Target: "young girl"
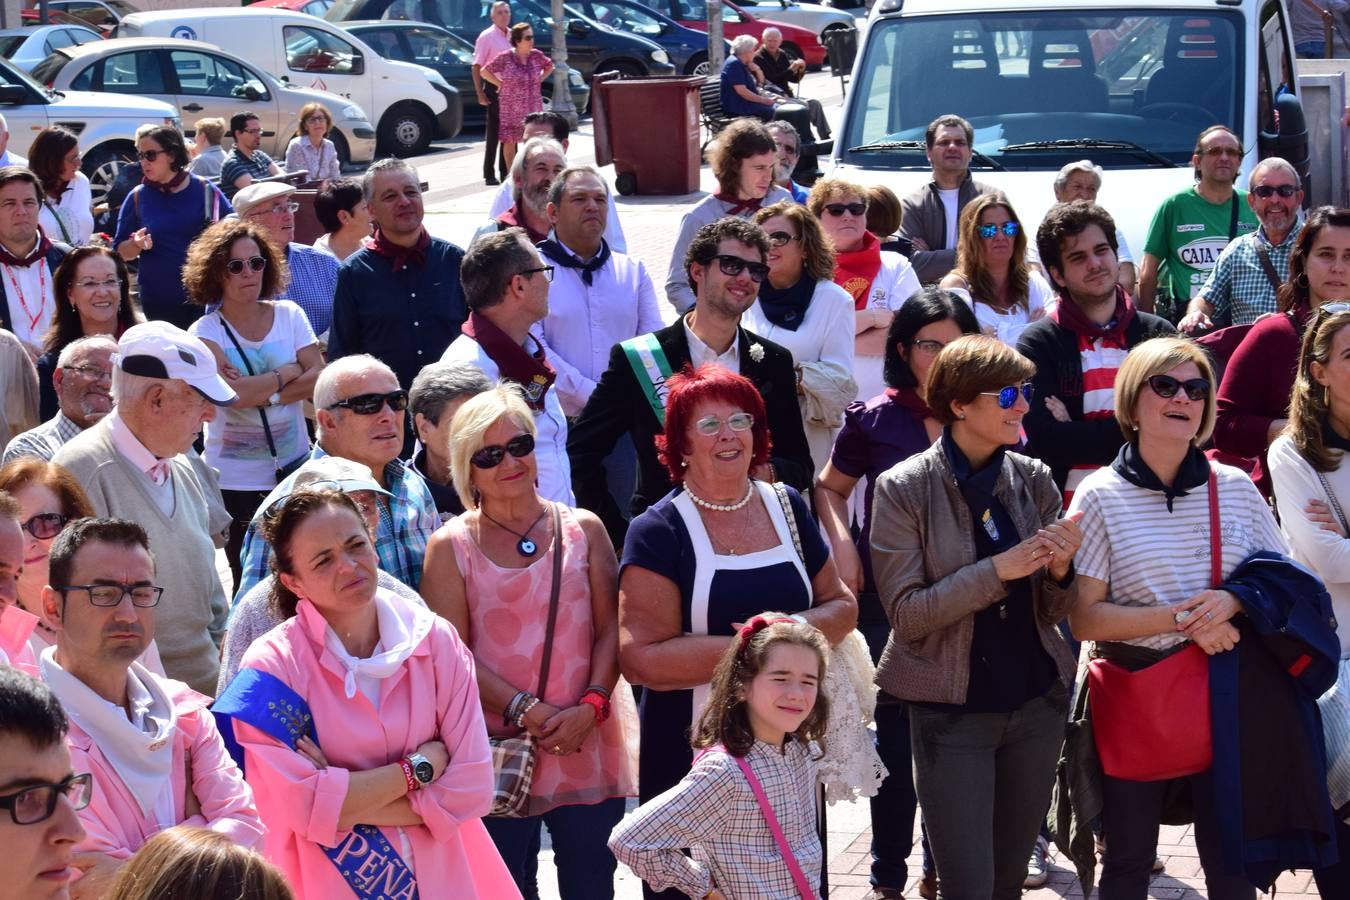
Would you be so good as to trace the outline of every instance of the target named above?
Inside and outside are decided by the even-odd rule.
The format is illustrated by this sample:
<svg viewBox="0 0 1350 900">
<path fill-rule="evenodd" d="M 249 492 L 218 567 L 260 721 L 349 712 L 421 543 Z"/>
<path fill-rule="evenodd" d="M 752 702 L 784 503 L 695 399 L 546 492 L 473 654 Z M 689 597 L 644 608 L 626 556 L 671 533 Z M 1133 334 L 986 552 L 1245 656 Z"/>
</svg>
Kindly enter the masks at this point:
<svg viewBox="0 0 1350 900">
<path fill-rule="evenodd" d="M 608 844 L 613 854 L 656 890 L 675 888 L 702 900 L 819 900 L 823 854 L 815 827 L 818 749 L 810 743 L 823 741 L 829 702 L 818 689 L 825 676 L 828 643 L 815 627 L 771 612 L 746 623 L 718 663 L 711 684 L 711 694 L 694 731 L 692 746 L 700 752 L 682 782 L 644 805 L 615 829 Z M 775 822 L 771 824 L 756 795 L 761 793 Z M 786 861 L 780 848 L 786 844 L 792 858 Z"/>
</svg>

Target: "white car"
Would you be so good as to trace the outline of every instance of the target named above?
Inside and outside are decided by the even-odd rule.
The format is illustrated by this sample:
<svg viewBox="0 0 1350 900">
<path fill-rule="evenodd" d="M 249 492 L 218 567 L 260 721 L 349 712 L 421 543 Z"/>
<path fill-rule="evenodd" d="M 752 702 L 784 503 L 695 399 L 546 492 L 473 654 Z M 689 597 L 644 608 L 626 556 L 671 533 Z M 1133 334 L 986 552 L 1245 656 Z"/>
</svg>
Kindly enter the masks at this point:
<svg viewBox="0 0 1350 900">
<path fill-rule="evenodd" d="M 31 72 L 35 66 L 57 49 L 103 40 L 102 35 L 87 27 L 71 24 L 61 24 L 0 30 L 0 55 L 25 71 Z"/>
<path fill-rule="evenodd" d="M 762 19 L 792 24 L 809 29 L 821 37 L 823 44 L 825 32 L 838 28 L 852 29 L 857 27 L 857 18 L 850 12 L 810 2 L 799 3 L 788 0 L 735 0 L 736 5 Z"/>
</svg>

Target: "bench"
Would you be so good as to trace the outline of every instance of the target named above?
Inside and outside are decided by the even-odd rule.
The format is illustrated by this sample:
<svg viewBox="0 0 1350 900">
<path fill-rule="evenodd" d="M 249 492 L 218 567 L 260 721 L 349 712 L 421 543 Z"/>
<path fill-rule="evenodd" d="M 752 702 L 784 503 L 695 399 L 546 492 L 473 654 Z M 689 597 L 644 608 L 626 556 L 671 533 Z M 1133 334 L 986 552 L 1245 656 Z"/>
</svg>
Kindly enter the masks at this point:
<svg viewBox="0 0 1350 900">
<path fill-rule="evenodd" d="M 701 125 L 707 129 L 709 134 L 708 141 L 703 144 L 704 149 L 731 121 L 734 117 L 726 116 L 722 109 L 720 98 L 721 81 L 719 76 L 709 76 L 700 87 L 700 103 Z"/>
</svg>

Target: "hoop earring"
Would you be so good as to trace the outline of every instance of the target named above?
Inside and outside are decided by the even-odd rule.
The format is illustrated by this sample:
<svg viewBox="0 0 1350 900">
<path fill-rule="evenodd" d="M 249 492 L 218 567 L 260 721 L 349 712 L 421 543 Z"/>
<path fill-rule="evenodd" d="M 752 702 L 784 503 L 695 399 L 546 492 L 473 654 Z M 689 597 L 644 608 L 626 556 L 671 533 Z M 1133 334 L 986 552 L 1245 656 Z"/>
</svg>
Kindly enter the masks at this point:
<svg viewBox="0 0 1350 900">
<path fill-rule="evenodd" d="M 1304 289 L 1308 289 L 1309 283 L 1305 272 L 1301 272 L 1294 278 L 1294 284 L 1298 287 Z"/>
</svg>

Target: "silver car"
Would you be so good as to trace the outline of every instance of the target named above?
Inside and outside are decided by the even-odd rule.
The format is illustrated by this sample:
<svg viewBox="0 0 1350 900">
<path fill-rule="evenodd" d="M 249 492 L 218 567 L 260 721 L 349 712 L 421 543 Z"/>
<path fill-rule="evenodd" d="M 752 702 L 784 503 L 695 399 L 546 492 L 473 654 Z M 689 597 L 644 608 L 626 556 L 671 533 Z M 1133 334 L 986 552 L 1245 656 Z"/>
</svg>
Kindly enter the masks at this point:
<svg viewBox="0 0 1350 900">
<path fill-rule="evenodd" d="M 0 55 L 25 71 L 31 72 L 36 65 L 57 49 L 102 40 L 103 36 L 90 28 L 74 24 L 61 24 L 0 30 Z"/>
<path fill-rule="evenodd" d="M 857 27 L 857 21 L 854 15 L 847 11 L 826 6 L 812 2 L 799 3 L 788 0 L 735 0 L 737 6 L 759 18 L 796 25 L 811 30 L 825 43 L 824 36 L 827 32 L 837 29 L 853 29 Z"/>
</svg>

